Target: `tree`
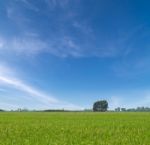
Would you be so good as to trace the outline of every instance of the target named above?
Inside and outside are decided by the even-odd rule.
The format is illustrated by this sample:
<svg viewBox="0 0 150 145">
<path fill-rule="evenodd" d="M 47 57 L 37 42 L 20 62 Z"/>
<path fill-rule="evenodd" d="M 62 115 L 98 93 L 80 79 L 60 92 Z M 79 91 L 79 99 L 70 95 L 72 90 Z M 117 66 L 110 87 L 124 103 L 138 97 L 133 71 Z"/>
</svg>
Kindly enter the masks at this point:
<svg viewBox="0 0 150 145">
<path fill-rule="evenodd" d="M 3 112 L 5 110 L 1 109 L 0 108 L 0 112 Z"/>
<path fill-rule="evenodd" d="M 108 102 L 105 100 L 99 100 L 101 101 L 96 101 L 93 105 L 93 111 L 96 111 L 103 112 L 107 111 L 108 107 Z"/>
<path fill-rule="evenodd" d="M 122 108 L 119 107 L 115 108 L 116 113 L 117 112 L 120 112 L 122 110 L 120 109 Z"/>
<path fill-rule="evenodd" d="M 126 108 L 121 108 L 121 111 L 124 112 L 126 111 Z"/>
</svg>

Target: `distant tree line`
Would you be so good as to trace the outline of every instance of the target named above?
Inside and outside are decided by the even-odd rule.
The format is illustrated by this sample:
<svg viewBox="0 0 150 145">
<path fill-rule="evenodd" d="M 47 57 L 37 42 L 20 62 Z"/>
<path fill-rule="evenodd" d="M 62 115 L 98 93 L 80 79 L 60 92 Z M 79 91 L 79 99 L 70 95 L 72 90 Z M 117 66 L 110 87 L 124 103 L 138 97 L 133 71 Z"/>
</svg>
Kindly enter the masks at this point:
<svg viewBox="0 0 150 145">
<path fill-rule="evenodd" d="M 144 107 L 130 108 L 126 108 L 118 107 L 113 110 L 109 110 L 109 111 L 118 112 L 150 112 L 150 107 Z M 93 111 L 96 112 L 104 112 L 108 111 L 108 104 L 107 100 L 100 100 L 93 103 Z M 92 111 L 89 109 L 90 110 L 87 109 L 84 111 Z"/>
<path fill-rule="evenodd" d="M 0 112 L 3 112 L 5 110 L 1 109 L 0 108 Z"/>
<path fill-rule="evenodd" d="M 126 109 L 126 108 L 117 107 L 117 109 L 116 107 L 114 111 L 117 112 L 150 112 L 150 108 L 148 107 L 144 107 L 130 108 Z"/>
<path fill-rule="evenodd" d="M 74 110 L 70 111 L 72 110 L 59 109 L 55 109 L 39 110 L 29 110 L 25 108 L 21 109 L 21 108 L 16 109 L 18 110 L 11 110 L 11 112 L 26 112 L 30 111 L 35 112 L 93 112 L 91 111 L 98 112 L 104 112 L 108 111 L 111 112 L 109 111 L 114 112 L 150 112 L 150 107 L 145 107 L 129 108 L 128 109 L 126 108 L 118 107 L 113 110 L 108 110 L 108 104 L 107 100 L 100 100 L 93 103 L 93 109 L 78 110 Z M 0 112 L 2 112 L 6 110 L 0 109 Z"/>
<path fill-rule="evenodd" d="M 46 110 L 43 110 L 43 112 L 65 112 L 67 110 L 61 109 L 50 109 Z"/>
</svg>

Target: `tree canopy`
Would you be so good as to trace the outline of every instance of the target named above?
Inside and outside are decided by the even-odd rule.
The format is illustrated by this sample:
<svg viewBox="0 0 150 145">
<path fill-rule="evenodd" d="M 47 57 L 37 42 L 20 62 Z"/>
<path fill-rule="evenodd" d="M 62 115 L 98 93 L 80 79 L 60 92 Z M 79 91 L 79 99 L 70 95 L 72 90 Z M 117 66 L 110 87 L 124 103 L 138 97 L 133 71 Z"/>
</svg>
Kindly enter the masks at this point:
<svg viewBox="0 0 150 145">
<path fill-rule="evenodd" d="M 100 101 L 96 101 L 93 105 L 93 111 L 96 111 L 103 112 L 107 111 L 108 107 L 108 102 L 105 100 L 98 100 Z"/>
</svg>

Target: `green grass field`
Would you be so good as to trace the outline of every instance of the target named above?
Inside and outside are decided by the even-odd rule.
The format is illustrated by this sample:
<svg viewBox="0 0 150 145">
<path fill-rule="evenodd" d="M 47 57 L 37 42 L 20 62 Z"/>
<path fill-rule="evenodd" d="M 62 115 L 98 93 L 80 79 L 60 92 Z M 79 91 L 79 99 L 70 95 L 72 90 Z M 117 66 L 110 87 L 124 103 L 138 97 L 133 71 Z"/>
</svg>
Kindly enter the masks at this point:
<svg viewBox="0 0 150 145">
<path fill-rule="evenodd" d="M 21 112 L 15 113 L 10 113 L 4 112 L 0 114 L 0 145 L 150 145 L 150 113 L 91 113 L 78 113 L 74 112 L 54 113 L 39 113 L 33 112 L 35 113 L 29 112 L 25 113 Z"/>
</svg>

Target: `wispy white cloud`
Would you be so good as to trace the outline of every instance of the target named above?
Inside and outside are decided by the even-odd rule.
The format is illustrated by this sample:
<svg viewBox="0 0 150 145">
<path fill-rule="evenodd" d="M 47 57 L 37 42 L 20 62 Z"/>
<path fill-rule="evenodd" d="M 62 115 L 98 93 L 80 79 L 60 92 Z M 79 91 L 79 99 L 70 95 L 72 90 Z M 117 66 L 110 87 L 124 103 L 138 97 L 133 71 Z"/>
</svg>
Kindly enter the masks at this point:
<svg viewBox="0 0 150 145">
<path fill-rule="evenodd" d="M 40 92 L 28 85 L 27 85 L 19 80 L 13 79 L 8 77 L 2 76 L 0 76 L 0 83 L 2 83 L 13 86 L 14 87 L 19 90 L 24 91 L 24 92 L 29 94 L 29 95 L 34 97 L 35 96 L 36 98 L 41 100 L 42 101 L 49 103 L 56 103 L 59 101 L 57 100 L 52 97 L 46 95 Z"/>
<path fill-rule="evenodd" d="M 3 50 L 3 54 L 9 52 L 13 52 L 18 55 L 30 56 L 34 56 L 39 54 L 42 53 L 47 53 L 60 57 L 89 57 L 93 56 L 100 57 L 113 57 L 119 54 L 121 50 L 113 47 L 103 48 L 97 48 L 91 47 L 86 44 L 80 44 L 70 36 L 59 36 L 50 40 L 43 40 L 38 37 L 38 34 L 34 33 L 28 33 L 30 34 L 26 34 L 23 36 L 17 37 L 13 37 L 9 39 L 4 39 L 6 38 L 1 39 L 1 46 L 0 48 L 2 53 Z"/>
<path fill-rule="evenodd" d="M 0 75 L 0 84 L 8 85 L 13 87 L 28 94 L 33 97 L 35 97 L 35 98 L 45 102 L 46 103 L 58 103 L 59 101 L 51 96 L 49 96 L 35 89 L 31 86 L 26 84 L 20 80 L 16 79 L 16 78 L 11 76 L 11 77 L 7 75 L 5 75 L 5 73 L 8 74 L 12 73 L 11 72 L 11 70 L 6 67 L 2 66 L 3 67 L 0 67 L 1 70 Z"/>
<path fill-rule="evenodd" d="M 127 36 L 121 36 L 121 40 L 108 40 L 107 44 L 103 44 L 102 40 L 96 37 L 92 28 L 90 24 L 87 19 L 82 20 L 78 18 L 78 14 L 76 10 L 76 15 L 73 15 L 74 11 L 70 9 L 67 9 L 57 16 L 54 13 L 55 19 L 51 15 L 47 14 L 48 11 L 43 12 L 44 10 L 36 7 L 35 3 L 28 0 L 16 0 L 16 3 L 10 2 L 7 7 L 7 15 L 9 19 L 15 21 L 15 26 L 17 25 L 20 29 L 17 28 L 21 35 L 12 36 L 8 41 L 5 37 L 6 44 L 3 44 L 0 40 L 0 48 L 4 48 L 5 50 L 14 51 L 18 54 L 35 55 L 43 52 L 51 54 L 60 57 L 89 57 L 93 56 L 100 57 L 112 57 L 119 56 L 122 54 L 128 54 L 130 47 L 128 50 L 124 46 L 128 40 Z M 40 23 L 44 28 L 49 30 L 50 35 L 46 38 L 41 38 L 36 36 L 43 36 L 43 32 L 39 31 L 38 28 L 37 22 L 38 23 L 36 15 L 35 13 L 33 17 L 28 16 L 25 11 L 20 8 L 20 2 L 28 8 L 36 11 L 40 11 L 41 16 L 45 21 Z M 62 8 L 66 8 L 70 4 L 70 0 L 46 0 L 42 2 L 45 3 L 51 8 L 57 10 L 58 6 Z M 50 23 L 50 19 L 54 20 L 56 26 L 57 24 L 57 32 L 50 30 L 48 26 L 44 27 L 45 23 Z M 73 33 L 68 32 L 68 26 L 66 26 L 66 21 L 70 28 L 69 28 Z M 27 32 L 27 30 L 34 30 L 34 34 L 33 32 Z M 78 38 L 73 34 L 77 34 Z M 35 24 L 37 27 L 33 28 Z M 52 35 L 50 34 L 54 34 L 54 36 Z M 28 33 L 28 37 L 27 34 Z"/>
<path fill-rule="evenodd" d="M 46 42 L 43 41 L 37 38 L 36 39 L 32 37 L 28 37 L 30 38 L 21 38 L 23 39 L 18 38 L 14 38 L 12 41 L 12 49 L 15 49 L 13 50 L 21 54 L 24 53 L 28 55 L 29 53 L 29 55 L 31 54 L 33 55 L 39 53 L 43 51 L 46 51 L 44 50 L 48 47 Z"/>
<path fill-rule="evenodd" d="M 52 54 L 59 57 L 64 57 L 71 56 L 78 57 L 82 55 L 80 51 L 81 51 L 80 47 L 69 37 L 64 37 L 51 40 L 46 41 L 42 40 L 38 37 L 38 33 L 36 36 L 36 33 L 30 33 L 28 34 L 27 34 L 23 37 L 16 37 L 9 39 L 1 39 L 1 46 L 0 48 L 3 53 L 13 52 L 18 55 L 31 56 L 37 55 L 41 53 L 47 53 Z"/>
<path fill-rule="evenodd" d="M 81 53 L 81 51 L 82 51 L 80 47 L 71 37 L 67 36 L 63 36 L 63 37 L 60 38 L 60 37 L 49 42 L 49 46 L 51 46 L 46 50 L 48 50 L 47 52 L 60 57 L 69 57 L 67 56 L 79 57 L 84 54 Z"/>
<path fill-rule="evenodd" d="M 74 109 L 80 109 L 82 108 L 78 106 L 71 103 L 65 102 L 66 101 L 61 101 L 52 96 L 48 95 L 37 89 L 36 89 L 32 86 L 25 83 L 21 80 L 15 77 L 14 75 L 10 76 L 9 74 L 12 74 L 12 70 L 5 66 L 0 66 L 0 84 L 4 86 L 8 86 L 12 88 L 16 88 L 15 89 L 23 92 L 29 96 L 33 98 L 34 98 L 39 101 L 43 104 L 44 104 L 46 108 L 57 108 Z"/>
<path fill-rule="evenodd" d="M 47 53 L 58 56 L 59 57 L 65 57 L 69 56 L 76 57 L 87 56 L 87 51 L 89 52 L 94 50 L 89 50 L 89 46 L 87 44 L 85 45 L 78 42 L 77 42 L 76 38 L 66 32 L 66 26 L 62 23 L 66 23 L 65 22 L 61 22 L 63 26 L 63 28 L 57 28 L 59 29 L 63 29 L 64 32 L 61 33 L 61 32 L 56 35 L 54 31 L 49 33 L 54 33 L 55 37 L 45 38 L 47 39 L 41 39 L 37 36 L 41 36 L 41 32 L 34 30 L 37 32 L 29 32 L 28 30 L 33 30 L 34 19 L 29 19 L 19 7 L 19 0 L 18 3 L 12 3 L 8 4 L 7 9 L 7 15 L 9 19 L 14 21 L 15 25 L 18 25 L 19 27 L 18 31 L 21 31 L 21 36 L 15 35 L 17 36 L 13 36 L 9 39 L 5 38 L 3 39 L 7 42 L 3 46 L 3 50 L 14 51 L 18 54 L 23 54 L 30 55 L 38 54 L 42 52 Z M 77 29 L 87 37 L 90 30 L 90 27 L 84 25 L 79 22 L 73 20 L 74 23 L 73 26 L 76 30 Z M 49 5 L 55 8 L 58 4 L 60 7 L 64 7 L 68 5 L 69 1 L 67 0 L 61 0 L 63 1 L 57 0 L 45 0 L 45 2 Z M 61 21 L 63 21 L 62 18 L 66 19 L 71 22 L 74 16 L 70 14 L 70 10 L 61 15 L 63 16 L 61 17 L 56 18 L 56 20 Z M 26 0 L 21 0 L 21 2 L 28 6 L 34 5 L 30 2 L 31 1 Z M 46 18 L 44 14 L 43 16 L 47 21 L 47 16 Z M 26 28 L 29 29 L 26 31 Z M 32 26 L 29 25 L 32 24 Z"/>
<path fill-rule="evenodd" d="M 48 49 L 47 43 L 41 40 L 37 37 L 36 37 L 34 33 L 34 36 L 30 34 L 30 37 L 29 35 L 22 38 L 16 37 L 9 39 L 1 39 L 0 43 L 1 45 L 0 50 L 1 48 L 1 52 L 5 53 L 9 52 L 13 52 L 18 55 L 22 55 L 22 54 L 27 56 L 30 55 L 34 55 L 39 53 L 42 52 L 46 51 L 47 47 Z"/>
</svg>

